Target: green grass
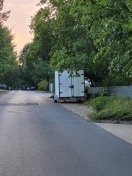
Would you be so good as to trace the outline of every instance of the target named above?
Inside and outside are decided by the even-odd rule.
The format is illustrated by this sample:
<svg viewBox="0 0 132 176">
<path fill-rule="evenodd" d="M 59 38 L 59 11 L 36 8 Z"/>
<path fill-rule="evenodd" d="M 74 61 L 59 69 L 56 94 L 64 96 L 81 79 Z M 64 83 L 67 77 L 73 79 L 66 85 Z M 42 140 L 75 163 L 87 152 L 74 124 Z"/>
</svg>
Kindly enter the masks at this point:
<svg viewBox="0 0 132 176">
<path fill-rule="evenodd" d="M 0 94 L 2 94 L 8 91 L 6 90 L 0 90 Z"/>
<path fill-rule="evenodd" d="M 101 96 L 100 97 L 94 98 L 86 102 L 86 104 L 92 106 L 95 110 L 95 112 L 89 115 L 89 118 L 92 120 L 105 120 L 120 121 L 132 121 L 132 99 L 126 98 L 118 98 L 110 96 L 111 97 Z"/>
</svg>

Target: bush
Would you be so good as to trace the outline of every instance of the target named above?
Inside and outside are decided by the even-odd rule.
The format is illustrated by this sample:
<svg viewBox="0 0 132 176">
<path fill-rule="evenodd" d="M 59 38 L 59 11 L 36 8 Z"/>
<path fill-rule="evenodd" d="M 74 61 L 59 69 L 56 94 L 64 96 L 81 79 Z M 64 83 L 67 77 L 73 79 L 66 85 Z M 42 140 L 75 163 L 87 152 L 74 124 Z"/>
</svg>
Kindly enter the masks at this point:
<svg viewBox="0 0 132 176">
<path fill-rule="evenodd" d="M 105 120 L 122 121 L 131 121 L 132 119 L 132 99 L 126 98 L 121 98 L 109 97 L 105 97 L 101 96 L 103 97 L 98 97 L 94 99 L 90 100 L 90 102 L 86 104 L 90 104 L 96 111 L 89 116 L 90 119 L 95 120 Z"/>
<path fill-rule="evenodd" d="M 38 90 L 43 91 L 48 91 L 48 82 L 45 80 L 38 83 Z"/>
<path fill-rule="evenodd" d="M 105 108 L 105 107 L 109 106 L 109 105 L 115 98 L 114 97 L 101 96 L 91 99 L 87 102 L 85 103 L 91 106 L 97 111 L 99 111 Z"/>
</svg>

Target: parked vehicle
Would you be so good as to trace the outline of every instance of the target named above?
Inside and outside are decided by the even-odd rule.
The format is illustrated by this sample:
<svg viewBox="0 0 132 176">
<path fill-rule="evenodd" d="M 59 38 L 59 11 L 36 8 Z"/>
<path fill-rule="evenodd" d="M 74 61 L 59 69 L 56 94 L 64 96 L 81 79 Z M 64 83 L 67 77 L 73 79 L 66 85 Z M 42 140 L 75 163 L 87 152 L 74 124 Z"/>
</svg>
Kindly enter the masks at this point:
<svg viewBox="0 0 132 176">
<path fill-rule="evenodd" d="M 54 102 L 58 102 L 62 100 L 63 101 L 84 101 L 85 97 L 84 87 L 85 83 L 84 78 L 84 72 L 83 70 L 75 71 L 64 70 L 63 72 L 55 71 L 55 89 Z"/>
<path fill-rule="evenodd" d="M 29 86 L 29 90 L 36 90 L 36 87 L 34 86 L 30 87 Z"/>
<path fill-rule="evenodd" d="M 7 86 L 3 84 L 0 84 L 0 89 L 7 89 Z"/>
</svg>

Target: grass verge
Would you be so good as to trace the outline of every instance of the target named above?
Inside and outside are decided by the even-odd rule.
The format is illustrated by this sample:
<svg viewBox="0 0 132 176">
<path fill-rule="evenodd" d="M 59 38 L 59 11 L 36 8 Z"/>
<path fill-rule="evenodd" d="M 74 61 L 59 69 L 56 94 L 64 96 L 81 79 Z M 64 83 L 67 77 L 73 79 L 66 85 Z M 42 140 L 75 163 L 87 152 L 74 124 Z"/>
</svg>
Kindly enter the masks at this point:
<svg viewBox="0 0 132 176">
<path fill-rule="evenodd" d="M 0 94 L 6 93 L 8 91 L 6 90 L 0 90 Z"/>
<path fill-rule="evenodd" d="M 100 97 L 94 98 L 90 100 L 87 101 L 86 104 L 92 106 L 94 108 L 95 112 L 89 115 L 89 117 L 90 119 L 95 121 L 100 120 L 110 120 L 118 122 L 123 121 L 132 121 L 132 99 L 128 98 L 120 98 L 109 96 L 111 97 L 101 96 Z"/>
</svg>

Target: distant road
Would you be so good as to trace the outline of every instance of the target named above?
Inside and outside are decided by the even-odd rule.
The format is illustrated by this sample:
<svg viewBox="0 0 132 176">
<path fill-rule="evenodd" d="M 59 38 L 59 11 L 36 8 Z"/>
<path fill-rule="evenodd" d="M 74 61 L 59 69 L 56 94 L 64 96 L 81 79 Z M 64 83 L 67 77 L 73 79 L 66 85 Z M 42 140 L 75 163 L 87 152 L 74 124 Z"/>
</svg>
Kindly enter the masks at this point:
<svg viewBox="0 0 132 176">
<path fill-rule="evenodd" d="M 47 97 L 51 94 L 46 94 L 33 91 L 10 91 L 9 93 L 0 95 L 0 176 L 132 176 L 132 145 L 126 142 L 106 131 L 94 124 L 86 121 L 70 111 L 55 103 Z"/>
</svg>

